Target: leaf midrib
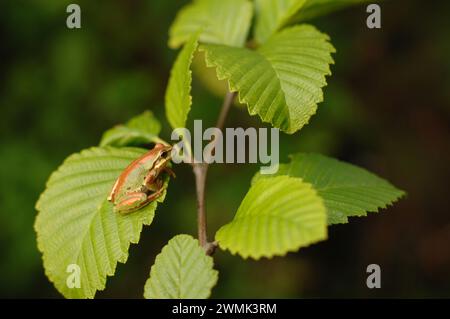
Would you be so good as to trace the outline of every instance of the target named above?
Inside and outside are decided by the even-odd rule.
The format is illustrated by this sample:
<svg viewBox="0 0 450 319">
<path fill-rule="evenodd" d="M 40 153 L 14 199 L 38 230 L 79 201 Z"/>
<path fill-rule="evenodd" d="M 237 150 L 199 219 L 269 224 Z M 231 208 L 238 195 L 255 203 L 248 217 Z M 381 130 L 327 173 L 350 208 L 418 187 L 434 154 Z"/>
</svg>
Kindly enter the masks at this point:
<svg viewBox="0 0 450 319">
<path fill-rule="evenodd" d="M 291 127 L 291 113 L 286 98 L 286 94 L 284 89 L 282 83 L 280 75 L 272 63 L 271 59 L 262 52 L 258 50 L 256 50 L 252 52 L 254 52 L 258 55 L 268 63 L 275 74 L 282 93 L 284 104 L 283 108 L 285 109 L 287 118 L 288 125 L 288 129 L 292 128 Z M 274 103 L 272 103 L 267 111 L 268 114 L 270 109 L 274 107 Z M 248 101 L 247 104 L 249 105 Z"/>
</svg>

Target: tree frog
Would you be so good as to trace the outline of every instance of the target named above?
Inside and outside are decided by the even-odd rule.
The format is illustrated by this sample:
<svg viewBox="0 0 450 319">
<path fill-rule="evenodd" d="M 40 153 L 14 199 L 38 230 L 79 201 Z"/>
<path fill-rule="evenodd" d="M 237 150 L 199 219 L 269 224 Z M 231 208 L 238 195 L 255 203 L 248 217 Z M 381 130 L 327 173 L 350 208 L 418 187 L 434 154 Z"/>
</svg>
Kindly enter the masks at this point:
<svg viewBox="0 0 450 319">
<path fill-rule="evenodd" d="M 161 196 L 164 190 L 163 184 L 164 184 L 161 172 L 166 172 L 173 176 L 175 175 L 168 166 L 171 159 L 171 146 L 158 143 L 155 147 L 148 152 L 132 162 L 120 175 L 116 181 L 108 198 L 108 201 L 112 202 L 114 206 L 114 211 L 123 214 L 127 214 L 135 211 L 147 205 Z"/>
</svg>

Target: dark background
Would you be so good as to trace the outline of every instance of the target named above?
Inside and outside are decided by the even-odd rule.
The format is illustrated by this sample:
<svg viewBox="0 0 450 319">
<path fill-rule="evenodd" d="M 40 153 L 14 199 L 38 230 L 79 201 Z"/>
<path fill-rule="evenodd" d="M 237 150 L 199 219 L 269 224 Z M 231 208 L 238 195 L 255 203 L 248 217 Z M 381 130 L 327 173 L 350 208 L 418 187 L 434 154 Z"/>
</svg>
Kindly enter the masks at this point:
<svg viewBox="0 0 450 319">
<path fill-rule="evenodd" d="M 293 136 L 281 135 L 281 160 L 285 162 L 289 153 L 301 151 L 315 151 L 357 164 L 377 173 L 408 192 L 408 196 L 392 207 L 365 218 L 352 218 L 349 224 L 329 228 L 329 240 L 280 258 L 254 262 L 220 251 L 215 254 L 216 267 L 220 272 L 219 281 L 211 297 L 255 297 L 293 298 L 316 297 L 450 297 L 450 220 L 449 216 L 450 140 L 450 3 L 446 1 L 394 1 L 382 3 L 382 30 L 369 30 L 365 25 L 365 6 L 359 6 L 311 21 L 329 35 L 338 51 L 323 103 L 309 125 Z M 77 1 L 82 7 L 82 30 L 66 29 L 66 6 L 73 1 L 49 0 L 2 0 L 0 6 L 0 178 L 0 297 L 61 297 L 44 275 L 33 226 L 36 213 L 34 205 L 50 173 L 70 154 L 98 143 L 103 131 L 149 108 L 156 113 L 164 125 L 163 138 L 170 139 L 170 129 L 164 117 L 164 91 L 176 52 L 167 48 L 168 29 L 177 11 L 186 1 L 165 0 Z M 179 178 L 171 182 L 166 202 L 159 206 L 153 225 L 145 228 L 139 245 L 132 245 L 128 264 L 119 264 L 116 275 L 108 280 L 106 291 L 97 293 L 98 297 L 140 298 L 155 256 L 169 239 L 179 233 L 196 234 L 194 177 L 186 165 L 175 168 Z M 209 171 L 207 201 L 210 236 L 232 217 L 249 186 L 250 179 L 258 169 L 257 165 L 215 165 Z M 190 119 L 203 118 L 212 127 L 222 100 L 207 91 L 199 79 L 194 79 L 194 104 Z M 227 122 L 228 127 L 261 126 L 256 116 L 251 118 L 245 110 L 233 108 Z M 382 289 L 370 290 L 366 287 L 366 265 L 378 263 L 382 269 Z"/>
</svg>

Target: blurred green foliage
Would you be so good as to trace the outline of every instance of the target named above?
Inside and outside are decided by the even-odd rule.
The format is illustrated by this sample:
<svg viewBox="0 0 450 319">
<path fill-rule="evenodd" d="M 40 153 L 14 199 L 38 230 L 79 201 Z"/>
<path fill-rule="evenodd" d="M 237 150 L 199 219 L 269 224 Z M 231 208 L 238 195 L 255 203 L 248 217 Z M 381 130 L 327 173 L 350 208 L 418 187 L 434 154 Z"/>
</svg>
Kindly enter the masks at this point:
<svg viewBox="0 0 450 319">
<path fill-rule="evenodd" d="M 319 29 L 329 34 L 338 51 L 324 101 L 310 124 L 296 135 L 281 135 L 281 159 L 285 163 L 288 154 L 303 151 L 321 152 L 362 166 L 383 176 L 409 193 L 409 198 L 394 207 L 364 219 L 352 219 L 348 225 L 331 227 L 328 241 L 282 258 L 259 261 L 247 261 L 220 251 L 215 254 L 216 268 L 220 271 L 219 282 L 212 297 L 419 297 L 450 296 L 450 232 L 448 188 L 450 155 L 450 61 L 450 16 L 450 3 L 442 0 L 432 4 L 416 1 L 396 0 L 383 3 L 383 29 L 371 31 L 365 27 L 365 8 L 361 6 L 313 21 Z M 186 1 L 159 0 L 77 1 L 82 9 L 82 30 L 68 30 L 65 25 L 67 0 L 3 0 L 0 9 L 0 106 L 1 112 L 0 177 L 0 297 L 60 297 L 45 277 L 33 229 L 35 214 L 34 205 L 50 173 L 70 154 L 99 143 L 103 131 L 148 109 L 152 110 L 164 124 L 162 136 L 169 140 L 170 131 L 164 116 L 164 90 L 176 52 L 167 48 L 168 29 L 177 11 Z M 179 233 L 196 234 L 196 208 L 193 178 L 188 166 L 178 166 L 176 170 L 178 178 L 171 183 L 166 201 L 158 210 L 154 223 L 144 229 L 140 244 L 132 246 L 128 263 L 118 267 L 116 276 L 108 280 L 107 287 L 98 297 L 142 297 L 144 283 L 155 256 L 169 239 Z M 211 168 L 208 180 L 207 201 L 210 237 L 223 224 L 230 221 L 258 168 L 254 165 L 216 165 Z M 204 81 L 194 77 L 193 108 L 189 121 L 200 117 L 213 126 L 222 100 L 202 85 Z M 226 122 L 229 127 L 261 126 L 257 117 L 249 117 L 245 109 L 235 107 Z M 377 262 L 382 268 L 382 289 L 374 292 L 365 287 L 366 265 Z"/>
</svg>

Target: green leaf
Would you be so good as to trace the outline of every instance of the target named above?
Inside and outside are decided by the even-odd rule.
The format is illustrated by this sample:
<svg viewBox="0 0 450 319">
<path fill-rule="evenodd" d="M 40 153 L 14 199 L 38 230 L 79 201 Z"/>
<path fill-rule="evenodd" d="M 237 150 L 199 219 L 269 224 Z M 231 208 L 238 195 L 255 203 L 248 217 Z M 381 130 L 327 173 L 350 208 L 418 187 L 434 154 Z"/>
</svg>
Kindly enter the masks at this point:
<svg viewBox="0 0 450 319">
<path fill-rule="evenodd" d="M 113 146 L 117 147 L 130 146 L 136 146 L 151 143 L 161 142 L 161 140 L 157 137 L 161 130 L 161 125 L 151 111 L 145 111 L 144 113 L 133 118 L 124 125 L 118 125 L 110 129 L 103 134 L 100 144 L 101 147 L 106 146 Z"/>
<path fill-rule="evenodd" d="M 305 5 L 290 19 L 290 23 L 296 23 L 305 21 L 323 15 L 354 5 L 362 3 L 375 2 L 371 0 L 306 0 Z"/>
<path fill-rule="evenodd" d="M 294 251 L 327 238 L 326 211 L 323 202 L 311 185 L 304 182 L 300 179 L 286 176 L 280 176 L 268 179 L 261 179 L 253 184 L 242 202 L 232 222 L 220 228 L 215 237 L 221 249 L 228 249 L 233 254 L 237 253 L 244 258 L 251 257 L 256 259 L 278 255 L 283 255 L 290 251 Z"/>
<path fill-rule="evenodd" d="M 243 48 L 237 48 L 221 45 L 203 45 L 200 49 L 205 51 L 205 58 L 208 66 L 215 66 L 218 79 L 228 79 L 231 92 L 238 91 L 240 103 L 247 104 L 250 115 L 258 114 L 262 120 L 290 134 L 296 132 L 309 122 L 310 117 L 316 112 L 317 104 L 323 100 L 323 94 L 322 89 L 326 84 L 325 76 L 331 74 L 330 65 L 334 62 L 330 54 L 335 51 L 333 47 L 328 41 L 328 36 L 318 31 L 313 27 L 308 25 L 302 25 L 286 29 L 274 35 L 262 46 L 256 51 Z"/>
<path fill-rule="evenodd" d="M 385 208 L 406 194 L 395 187 L 385 180 L 359 167 L 317 154 L 306 154 L 300 153 L 291 156 L 291 163 L 280 165 L 277 175 L 286 175 L 301 178 L 306 182 L 312 184 L 324 201 L 327 211 L 329 224 L 347 223 L 350 216 L 366 216 L 368 212 L 377 212 L 381 208 Z M 255 184 L 261 179 L 272 178 L 268 175 L 263 175 L 257 174 L 254 179 Z"/>
<path fill-rule="evenodd" d="M 38 247 L 43 254 L 43 261 L 46 274 L 61 294 L 68 298 L 93 298 L 97 290 L 104 290 L 107 276 L 113 276 L 118 262 L 126 263 L 130 243 L 138 243 L 142 226 L 151 224 L 158 202 L 163 202 L 164 196 L 136 212 L 126 215 L 114 213 L 112 205 L 107 198 L 117 177 L 130 162 L 145 153 L 144 149 L 108 147 L 104 148 L 91 148 L 70 156 L 49 178 L 46 189 L 41 196 L 36 206 L 38 213 L 35 223 Z M 65 272 L 70 264 L 78 265 L 80 269 L 80 288 L 70 288 L 66 283 L 70 273 Z"/>
<path fill-rule="evenodd" d="M 207 43 L 223 44 L 242 47 L 245 44 L 250 26 L 253 12 L 253 7 L 252 2 L 245 0 L 195 0 L 190 4 L 181 9 L 170 29 L 169 46 L 176 49 L 189 40 L 191 36 L 201 28 L 203 31 L 200 36 L 200 42 Z"/>
<path fill-rule="evenodd" d="M 350 6 L 371 1 L 372 0 L 255 0 L 256 14 L 257 17 L 255 29 L 255 40 L 259 43 L 264 43 L 272 34 L 286 26 L 300 22 Z"/>
<path fill-rule="evenodd" d="M 144 297 L 148 299 L 202 299 L 210 297 L 212 287 L 216 284 L 218 277 L 218 272 L 213 269 L 213 259 L 205 254 L 205 251 L 199 245 L 197 240 L 188 235 L 177 235 L 169 241 L 162 251 L 156 258 L 155 264 L 151 267 L 150 276 L 145 285 L 144 292 Z"/>
<path fill-rule="evenodd" d="M 185 127 L 186 121 L 192 104 L 191 89 L 192 78 L 191 65 L 194 54 L 198 46 L 198 34 L 193 36 L 183 48 L 177 58 L 172 69 L 165 97 L 166 105 L 166 116 L 173 129 Z"/>
<path fill-rule="evenodd" d="M 299 10 L 303 6 L 307 0 L 255 0 L 255 6 L 257 14 L 257 19 L 255 29 L 255 40 L 259 43 L 263 43 L 274 33 L 286 25 L 289 21 Z"/>
</svg>

